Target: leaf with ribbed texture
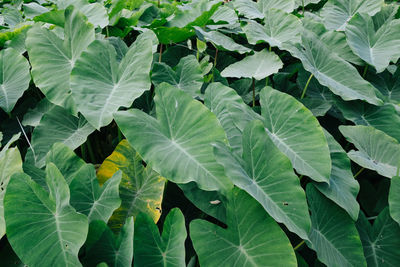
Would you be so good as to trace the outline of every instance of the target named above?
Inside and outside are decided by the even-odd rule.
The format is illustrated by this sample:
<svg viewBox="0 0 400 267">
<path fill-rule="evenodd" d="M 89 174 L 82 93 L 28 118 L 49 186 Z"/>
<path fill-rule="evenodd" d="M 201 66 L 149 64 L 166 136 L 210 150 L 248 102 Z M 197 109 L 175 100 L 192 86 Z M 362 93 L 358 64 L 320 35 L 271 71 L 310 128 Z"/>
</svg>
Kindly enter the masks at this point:
<svg viewBox="0 0 400 267">
<path fill-rule="evenodd" d="M 331 30 L 345 30 L 347 24 L 352 17 L 357 13 L 365 13 L 372 17 L 375 14 L 380 11 L 381 7 L 383 6 L 384 0 L 329 0 L 324 6 L 321 11 L 321 15 L 324 19 L 324 23 L 327 28 Z"/>
<path fill-rule="evenodd" d="M 269 14 L 269 10 L 274 9 L 279 9 L 286 12 L 290 13 L 294 10 L 295 6 L 295 0 L 264 0 L 260 1 L 256 1 L 258 2 L 257 4 L 259 9 L 265 16 L 267 18 Z"/>
<path fill-rule="evenodd" d="M 310 229 L 310 220 L 304 191 L 301 187 L 297 176 L 294 172 L 290 161 L 273 143 L 266 133 L 262 121 L 256 120 L 249 123 L 243 131 L 243 153 L 242 158 L 235 156 L 227 147 L 222 144 L 218 144 L 213 148 L 218 162 L 224 166 L 226 174 L 233 182 L 237 186 L 244 190 L 257 200 L 272 217 L 277 221 L 284 224 L 290 230 L 305 240 Z"/>
<path fill-rule="evenodd" d="M 391 182 L 388 200 L 389 201 L 389 205 L 390 215 L 396 222 L 400 224 L 400 178 L 399 176 L 396 176 L 392 177 Z"/>
<path fill-rule="evenodd" d="M 280 48 L 280 49 L 284 49 L 283 44 L 288 42 L 295 43 L 299 43 L 301 40 L 301 21 L 295 15 L 289 14 L 277 9 L 268 9 L 266 12 L 266 16 L 263 21 L 265 25 L 262 25 L 255 21 L 248 21 L 247 25 L 243 27 L 243 29 L 250 44 L 254 44 L 262 42 L 267 42 L 271 46 L 275 47 L 276 46 Z"/>
<path fill-rule="evenodd" d="M 114 116 L 119 127 L 129 142 L 140 154 L 146 162 L 152 166 L 154 170 L 164 177 L 176 183 L 187 183 L 194 180 L 202 190 L 229 190 L 232 185 L 228 178 L 224 175 L 223 167 L 217 163 L 214 157 L 211 144 L 219 141 L 226 142 L 226 135 L 214 114 L 209 111 L 205 106 L 186 93 L 170 85 L 164 83 L 156 87 L 155 100 L 157 119 L 152 117 L 141 111 L 133 109 L 126 111 L 117 112 Z"/>
<path fill-rule="evenodd" d="M 39 125 L 40 121 L 44 114 L 54 107 L 54 105 L 45 98 L 44 98 L 33 108 L 28 110 L 25 114 L 23 118 L 22 125 L 35 127 Z"/>
<path fill-rule="evenodd" d="M 216 31 L 210 31 L 208 32 L 199 27 L 194 27 L 198 36 L 203 40 L 210 42 L 215 45 L 215 46 L 221 50 L 233 51 L 237 52 L 241 54 L 247 53 L 251 51 L 252 50 L 242 45 L 236 43 L 234 40 L 220 32 Z"/>
<path fill-rule="evenodd" d="M 267 133 L 275 144 L 291 161 L 294 168 L 300 173 L 309 177 L 318 182 L 325 182 L 329 183 L 329 179 L 331 172 L 331 162 L 328 145 L 321 126 L 318 121 L 309 110 L 293 97 L 268 87 L 261 91 L 260 96 L 261 111 Z"/>
<path fill-rule="evenodd" d="M 150 88 L 151 84 L 149 75 L 152 59 L 152 46 L 153 34 L 150 30 L 139 36 L 129 49 L 120 63 L 117 62 L 115 49 L 107 40 L 95 40 L 82 54 L 79 60 L 76 62 L 71 74 L 71 78 L 72 94 L 78 109 L 93 126 L 98 129 L 110 123 L 113 119 L 112 114 L 118 110 L 120 106 L 129 107 L 137 97 Z"/>
<path fill-rule="evenodd" d="M 64 39 L 62 39 L 52 31 L 39 24 L 37 24 L 29 30 L 27 35 L 26 44 L 32 69 L 33 80 L 50 102 L 58 105 L 62 105 L 72 112 L 76 113 L 76 108 L 71 96 L 70 77 L 71 70 L 82 53 L 95 38 L 93 26 L 88 22 L 82 13 L 70 7 L 65 12 Z"/>
<path fill-rule="evenodd" d="M 230 146 L 234 152 L 241 156 L 242 152 L 242 133 L 248 122 L 257 119 L 261 119 L 263 118 L 256 113 L 247 105 L 243 101 L 241 97 L 237 94 L 235 90 L 220 83 L 211 83 L 206 89 L 204 101 L 205 105 L 216 115 L 227 135 Z"/>
<path fill-rule="evenodd" d="M 292 54 L 301 60 L 305 69 L 313 74 L 316 79 L 323 85 L 328 87 L 332 92 L 346 100 L 354 100 L 361 99 L 375 105 L 382 105 L 382 100 L 376 97 L 376 89 L 368 82 L 363 79 L 359 74 L 356 68 L 334 53 L 332 53 L 330 48 L 323 43 L 316 34 L 310 31 L 304 31 L 302 37 L 302 46 L 298 45 L 290 49 Z"/>
<path fill-rule="evenodd" d="M 135 266 L 162 266 L 167 267 L 177 266 L 175 267 L 185 266 L 185 240 L 187 235 L 186 232 L 184 216 L 178 208 L 173 208 L 168 214 L 164 222 L 162 234 L 160 235 L 158 227 L 154 223 L 151 217 L 142 213 L 138 215 L 135 222 L 134 253 Z"/>
<path fill-rule="evenodd" d="M 354 101 L 348 102 L 340 101 L 336 101 L 336 105 L 346 119 L 352 121 L 357 125 L 361 125 L 372 126 L 377 129 L 382 131 L 396 139 L 400 142 L 400 117 L 397 112 L 395 108 L 391 105 L 387 105 L 377 107 L 366 103 L 358 102 Z"/>
<path fill-rule="evenodd" d="M 77 212 L 69 205 L 70 194 L 68 186 L 58 169 L 51 162 L 46 169 L 46 180 L 50 195 L 40 186 L 31 180 L 31 178 L 25 174 L 14 174 L 11 178 L 4 200 L 7 237 L 13 249 L 18 256 L 26 265 L 35 266 L 81 266 L 78 257 L 79 248 L 84 244 L 88 230 L 88 222 L 86 216 Z"/>
<path fill-rule="evenodd" d="M 328 132 L 324 130 L 325 135 L 328 143 L 332 162 L 332 171 L 329 180 L 329 185 L 325 183 L 315 183 L 315 187 L 328 198 L 344 209 L 351 217 L 355 221 L 357 220 L 360 208 L 356 198 L 358 194 L 360 187 L 358 183 L 354 178 L 351 169 L 351 163 L 345 151 Z"/>
<path fill-rule="evenodd" d="M 399 251 L 400 243 L 400 226 L 390 217 L 388 208 L 385 208 L 379 215 L 372 226 L 363 213 L 361 213 L 356 225 L 359 232 L 364 249 L 364 254 L 368 264 L 368 266 L 374 267 L 387 266 L 397 266 L 400 261 L 400 249 Z"/>
<path fill-rule="evenodd" d="M 14 173 L 18 173 L 23 172 L 22 167 L 22 161 L 20 153 L 17 147 L 9 148 L 10 149 L 4 148 L 0 157 L 0 214 L 0 238 L 2 238 L 6 231 L 6 225 L 4 219 L 4 208 L 3 201 L 6 190 L 11 177 Z"/>
<path fill-rule="evenodd" d="M 378 73 L 384 71 L 388 66 L 390 62 L 396 62 L 400 57 L 400 19 L 393 19 L 396 12 L 387 12 L 386 8 L 372 17 L 367 14 L 356 14 L 349 22 L 346 28 L 346 34 L 348 43 L 354 52 L 356 54 L 366 62 L 375 67 Z M 390 14 L 380 23 L 379 23 L 383 16 L 388 13 Z M 388 9 L 394 9 L 391 5 Z"/>
<path fill-rule="evenodd" d="M 28 151 L 33 154 L 34 164 L 38 167 L 42 168 L 45 164 L 45 158 L 52 145 L 59 142 L 64 144 L 73 150 L 75 149 L 85 142 L 89 134 L 91 134 L 95 129 L 81 116 L 78 118 L 70 114 L 64 109 L 58 106 L 56 106 L 45 114 L 42 118 L 38 126 L 34 130 L 32 136 L 32 146 L 33 150 Z"/>
<path fill-rule="evenodd" d="M 93 221 L 89 226 L 89 231 L 86 243 L 86 253 L 82 261 L 86 266 L 97 266 L 102 262 L 107 262 L 107 266 L 120 267 L 132 266 L 134 230 L 134 222 L 132 217 L 126 219 L 126 221 L 121 229 L 120 233 L 116 236 L 104 221 Z"/>
<path fill-rule="evenodd" d="M 270 9 L 279 9 L 285 12 L 289 13 L 293 11 L 295 4 L 294 0 L 263 0 L 256 3 L 251 0 L 234 0 L 233 3 L 234 8 L 241 14 L 250 19 L 261 19 L 268 16 Z"/>
<path fill-rule="evenodd" d="M 352 150 L 347 153 L 350 159 L 365 168 L 374 170 L 386 177 L 390 178 L 396 175 L 397 170 L 400 166 L 400 145 L 398 141 L 383 132 L 372 127 L 359 125 L 360 126 L 340 126 L 339 129 L 349 142 L 353 143 L 358 150 L 359 151 Z"/>
<path fill-rule="evenodd" d="M 263 266 L 297 266 L 296 261 L 296 257 L 288 239 L 278 225 L 265 211 L 260 204 L 245 192 L 236 187 L 230 194 L 227 210 L 227 230 L 221 227 L 201 219 L 196 219 L 190 223 L 190 235 L 201 266 L 250 266 L 254 267 Z"/>
<path fill-rule="evenodd" d="M 22 95 L 29 85 L 30 79 L 29 64 L 25 57 L 21 55 L 15 50 L 11 48 L 0 50 L 0 106 L 5 112 L 10 113 L 18 100 Z"/>
<path fill-rule="evenodd" d="M 260 80 L 278 72 L 283 66 L 283 64 L 279 57 L 273 52 L 269 52 L 265 49 L 259 52 L 255 52 L 254 55 L 248 56 L 242 60 L 234 63 L 225 68 L 221 73 L 221 77 L 231 77 L 242 78 L 240 77 L 249 78 L 255 78 L 256 80 Z"/>
<path fill-rule="evenodd" d="M 194 96 L 200 94 L 200 90 L 202 86 L 203 82 L 203 76 L 202 71 L 196 57 L 192 55 L 188 55 L 188 56 L 181 58 L 177 66 L 173 69 L 165 63 L 161 63 L 155 62 L 152 71 L 152 83 L 156 85 L 166 82 L 177 87 L 182 90 Z"/>
<path fill-rule="evenodd" d="M 312 228 L 309 237 L 311 242 L 305 241 L 316 252 L 319 260 L 328 266 L 366 266 L 363 250 L 360 238 L 354 222 L 346 212 L 324 197 L 312 184 L 308 184 L 306 191 L 311 212 Z"/>
<path fill-rule="evenodd" d="M 165 179 L 151 169 L 149 165 L 144 167 L 140 156 L 129 144 L 127 140 L 122 140 L 117 146 L 111 155 L 107 157 L 98 170 L 97 176 L 101 184 L 107 183 L 118 171 L 122 171 L 122 179 L 119 188 L 119 195 L 121 199 L 121 205 L 114 213 L 110 220 L 109 225 L 117 233 L 127 218 L 131 216 L 135 217 L 140 212 L 145 213 L 151 216 L 156 223 L 161 216 L 161 205 L 164 191 Z"/>
</svg>

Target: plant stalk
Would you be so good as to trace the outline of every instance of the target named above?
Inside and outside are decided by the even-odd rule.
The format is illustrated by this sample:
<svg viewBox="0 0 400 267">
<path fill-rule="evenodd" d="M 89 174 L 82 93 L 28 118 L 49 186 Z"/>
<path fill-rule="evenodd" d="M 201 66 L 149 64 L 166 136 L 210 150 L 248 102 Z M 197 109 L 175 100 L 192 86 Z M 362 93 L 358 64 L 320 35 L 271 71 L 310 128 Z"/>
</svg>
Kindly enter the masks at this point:
<svg viewBox="0 0 400 267">
<path fill-rule="evenodd" d="M 294 247 L 294 249 L 295 251 L 299 249 L 305 242 L 303 239 L 299 244 Z"/>
<path fill-rule="evenodd" d="M 300 99 L 303 99 L 304 97 L 310 82 L 313 77 L 313 74 L 311 74 L 308 79 L 306 84 L 304 88 Z"/>
<path fill-rule="evenodd" d="M 365 169 L 364 167 L 362 168 L 354 175 L 354 179 L 356 179 L 358 175 L 359 176 Z"/>
</svg>

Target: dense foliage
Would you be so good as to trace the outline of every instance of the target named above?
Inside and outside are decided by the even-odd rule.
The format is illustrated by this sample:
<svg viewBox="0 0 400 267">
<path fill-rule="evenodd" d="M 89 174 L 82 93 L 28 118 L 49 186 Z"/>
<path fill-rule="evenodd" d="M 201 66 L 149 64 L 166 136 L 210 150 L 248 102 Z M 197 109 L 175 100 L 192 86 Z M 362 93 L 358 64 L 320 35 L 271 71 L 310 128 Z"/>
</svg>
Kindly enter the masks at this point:
<svg viewBox="0 0 400 267">
<path fill-rule="evenodd" d="M 6 0 L 0 3 L 0 265 L 5 266 L 304 266 L 400 266 L 400 14 L 398 1 L 370 0 L 197 0 L 187 1 L 165 0 Z"/>
</svg>

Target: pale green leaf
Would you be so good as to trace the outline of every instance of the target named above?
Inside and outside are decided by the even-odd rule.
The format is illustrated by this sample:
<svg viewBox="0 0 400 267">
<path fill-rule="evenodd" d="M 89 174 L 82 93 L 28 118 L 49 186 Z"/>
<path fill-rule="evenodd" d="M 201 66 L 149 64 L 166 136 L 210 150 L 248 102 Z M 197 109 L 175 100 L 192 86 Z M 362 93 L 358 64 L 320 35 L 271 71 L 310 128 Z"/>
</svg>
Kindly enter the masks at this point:
<svg viewBox="0 0 400 267">
<path fill-rule="evenodd" d="M 396 222 L 400 224 L 400 177 L 398 176 L 394 176 L 393 178 L 392 176 L 388 199 L 389 205 L 390 215 Z"/>
</svg>

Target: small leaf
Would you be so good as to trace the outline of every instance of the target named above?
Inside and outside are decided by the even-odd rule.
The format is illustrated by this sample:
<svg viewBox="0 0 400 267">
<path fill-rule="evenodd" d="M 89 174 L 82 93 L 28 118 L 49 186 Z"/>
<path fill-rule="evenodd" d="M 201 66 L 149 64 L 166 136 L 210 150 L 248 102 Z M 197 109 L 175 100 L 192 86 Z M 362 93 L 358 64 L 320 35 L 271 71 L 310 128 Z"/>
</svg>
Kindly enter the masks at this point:
<svg viewBox="0 0 400 267">
<path fill-rule="evenodd" d="M 256 80 L 260 80 L 278 72 L 283 66 L 283 64 L 279 57 L 273 52 L 269 52 L 265 49 L 259 52 L 255 52 L 254 55 L 248 56 L 242 60 L 232 64 L 225 68 L 220 74 L 224 77 L 231 77 L 242 78 L 240 77 L 249 78 L 255 78 Z"/>
<path fill-rule="evenodd" d="M 135 265 L 140 266 L 185 266 L 185 240 L 187 235 L 186 232 L 184 216 L 178 208 L 174 208 L 168 214 L 164 222 L 162 234 L 160 237 L 159 228 L 154 223 L 151 217 L 146 214 L 140 213 L 135 221 L 134 252 Z"/>
</svg>

